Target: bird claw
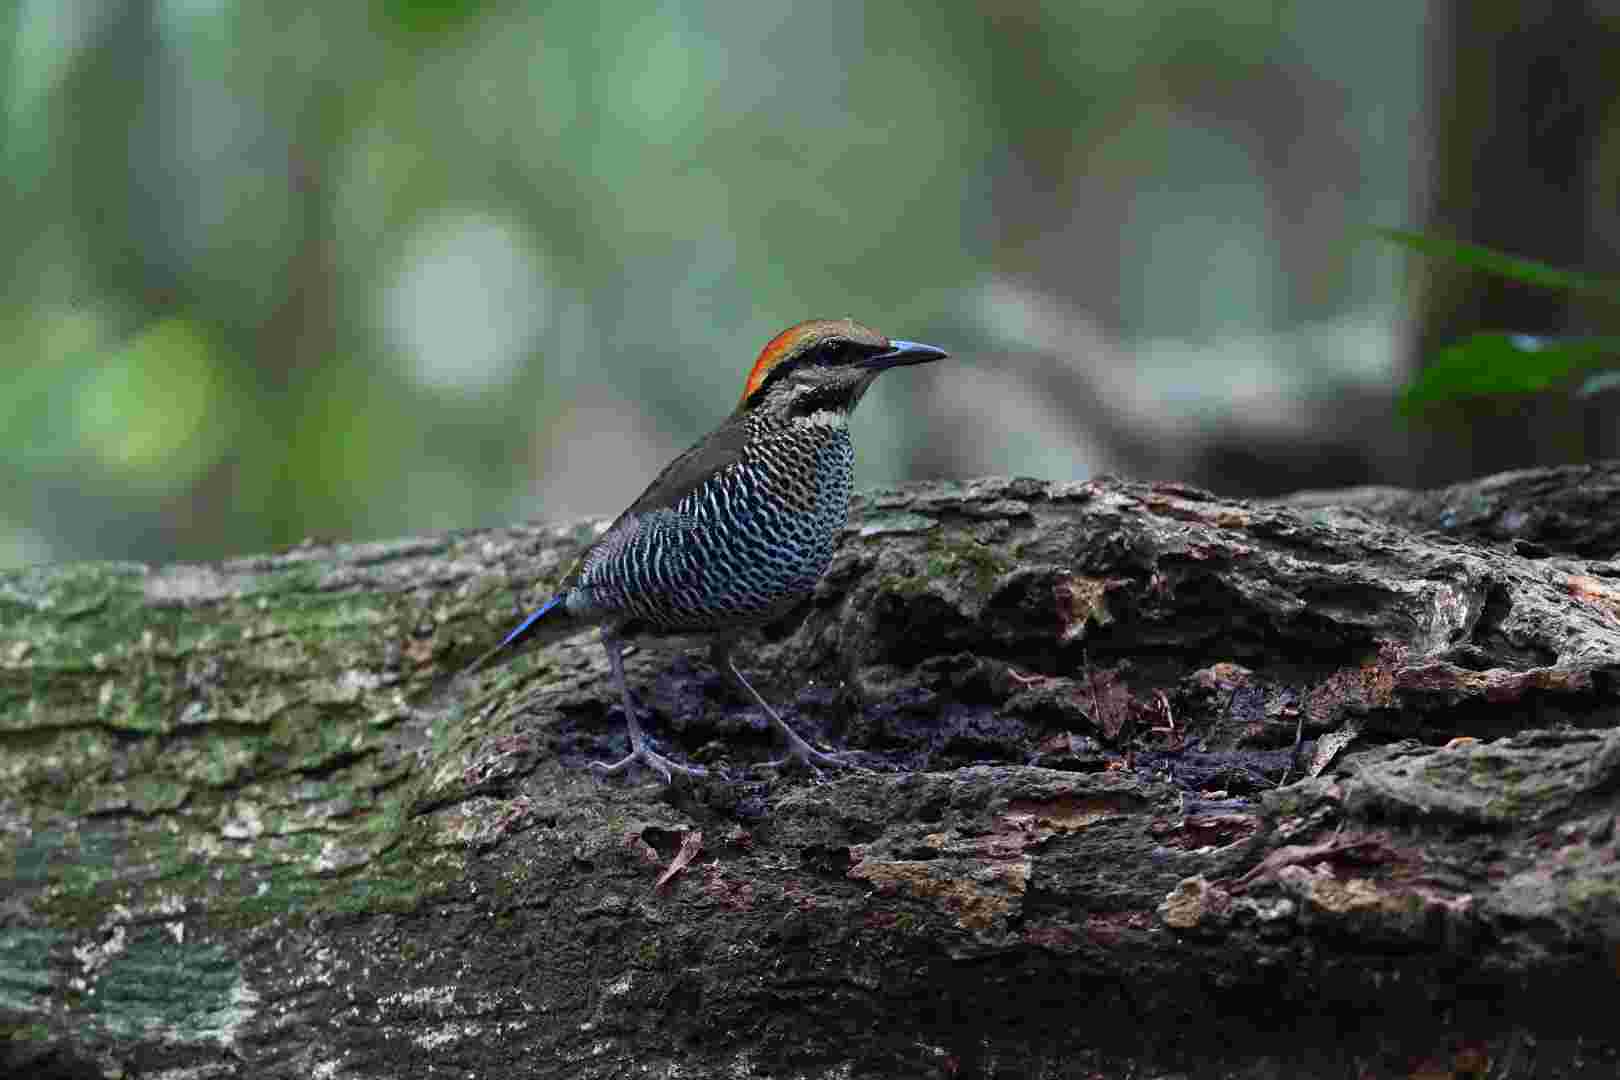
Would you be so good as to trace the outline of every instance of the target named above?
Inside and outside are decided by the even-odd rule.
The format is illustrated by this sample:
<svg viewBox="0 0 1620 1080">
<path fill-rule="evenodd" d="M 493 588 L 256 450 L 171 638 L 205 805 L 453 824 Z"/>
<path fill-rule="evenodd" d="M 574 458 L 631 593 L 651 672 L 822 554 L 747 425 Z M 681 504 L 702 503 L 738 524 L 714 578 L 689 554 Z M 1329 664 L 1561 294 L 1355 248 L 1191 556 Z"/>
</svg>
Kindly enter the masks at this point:
<svg viewBox="0 0 1620 1080">
<path fill-rule="evenodd" d="M 829 753 L 818 750 L 794 733 L 789 745 L 789 753 L 781 758 L 761 763 L 758 768 L 774 769 L 796 764 L 805 769 L 818 781 L 825 779 L 820 768 L 860 768 L 859 764 L 839 754 Z"/>
<path fill-rule="evenodd" d="M 675 777 L 679 776 L 684 781 L 707 776 L 707 770 L 701 767 L 682 765 L 657 753 L 644 745 L 633 746 L 631 753 L 619 761 L 612 763 L 598 761 L 589 763 L 589 768 L 600 777 L 616 775 L 629 769 L 633 764 L 640 763 L 659 775 L 666 786 L 676 783 Z"/>
</svg>

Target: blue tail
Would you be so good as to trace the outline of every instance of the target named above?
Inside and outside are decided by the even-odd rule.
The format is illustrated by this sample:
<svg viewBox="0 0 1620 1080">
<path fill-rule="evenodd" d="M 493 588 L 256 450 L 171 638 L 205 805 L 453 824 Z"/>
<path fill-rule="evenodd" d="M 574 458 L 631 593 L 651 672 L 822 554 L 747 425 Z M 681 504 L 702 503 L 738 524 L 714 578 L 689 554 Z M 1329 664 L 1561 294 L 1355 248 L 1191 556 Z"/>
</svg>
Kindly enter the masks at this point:
<svg viewBox="0 0 1620 1080">
<path fill-rule="evenodd" d="M 520 645 L 533 635 L 538 624 L 543 617 L 563 602 L 564 596 L 560 594 L 551 598 L 509 633 L 502 641 L 480 657 L 461 672 L 462 676 L 469 675 L 482 668 L 506 651 L 511 649 L 511 655 L 515 656 Z M 563 623 L 568 620 L 555 620 Z"/>
</svg>

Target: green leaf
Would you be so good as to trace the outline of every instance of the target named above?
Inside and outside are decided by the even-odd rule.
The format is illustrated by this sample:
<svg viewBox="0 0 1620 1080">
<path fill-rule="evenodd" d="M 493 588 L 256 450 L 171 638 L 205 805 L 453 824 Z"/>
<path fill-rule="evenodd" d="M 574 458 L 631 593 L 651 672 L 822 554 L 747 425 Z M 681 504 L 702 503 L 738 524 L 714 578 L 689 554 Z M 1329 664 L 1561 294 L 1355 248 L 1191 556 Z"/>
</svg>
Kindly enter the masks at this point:
<svg viewBox="0 0 1620 1080">
<path fill-rule="evenodd" d="M 1559 291 L 1597 296 L 1610 300 L 1620 300 L 1620 281 L 1596 277 L 1561 269 L 1537 261 L 1516 257 L 1484 247 L 1456 242 L 1439 237 L 1407 230 L 1374 228 L 1375 234 L 1417 253 L 1531 285 Z"/>
<path fill-rule="evenodd" d="M 1477 396 L 1534 393 L 1555 387 L 1580 370 L 1598 365 L 1620 353 L 1620 338 L 1549 338 L 1522 334 L 1480 333 L 1442 349 L 1403 392 L 1400 404 L 1401 413 L 1410 415 L 1427 405 Z"/>
</svg>

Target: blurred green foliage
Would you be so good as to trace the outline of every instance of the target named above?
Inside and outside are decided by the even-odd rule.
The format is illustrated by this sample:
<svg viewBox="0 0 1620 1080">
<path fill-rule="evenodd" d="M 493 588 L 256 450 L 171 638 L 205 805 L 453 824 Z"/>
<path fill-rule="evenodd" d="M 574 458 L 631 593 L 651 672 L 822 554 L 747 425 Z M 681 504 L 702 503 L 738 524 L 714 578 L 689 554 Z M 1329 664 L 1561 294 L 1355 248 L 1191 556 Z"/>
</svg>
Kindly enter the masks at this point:
<svg viewBox="0 0 1620 1080">
<path fill-rule="evenodd" d="M 1422 13 L 1398 4 L 1382 15 L 1262 0 L 1000 4 L 416 2 L 308 3 L 283 0 L 22 0 L 0 12 L 1 163 L 11 192 L 0 218 L 8 258 L 0 320 L 0 567 L 47 557 L 204 558 L 324 537 L 379 536 L 585 510 L 610 513 L 676 449 L 729 410 L 754 350 L 778 329 L 809 316 L 854 315 L 897 335 L 940 342 L 999 389 L 1016 386 L 1024 363 L 974 358 L 1066 350 L 1032 315 L 1052 296 L 1114 335 L 1201 341 L 1358 317 L 1381 323 L 1394 300 L 1392 260 L 1311 241 L 1355 221 L 1405 217 Z M 1010 435 L 972 458 L 930 430 L 917 379 L 878 387 L 858 421 L 862 484 L 955 469 L 1090 468 L 1061 442 L 1070 403 L 1031 383 L 1053 420 L 1011 404 Z M 1203 363 L 1118 368 L 1122 400 L 1164 399 L 1217 420 L 1229 387 L 1359 363 L 1381 379 L 1394 360 L 1354 343 L 1231 372 Z M 981 429 L 998 420 L 986 390 L 970 390 L 955 422 Z"/>
<path fill-rule="evenodd" d="M 1475 397 L 1542 393 L 1553 389 L 1590 396 L 1612 385 L 1603 375 L 1587 373 L 1620 360 L 1620 338 L 1555 339 L 1515 333 L 1480 333 L 1441 349 L 1406 387 L 1401 398 L 1402 411 L 1410 417 L 1430 405 Z"/>
<path fill-rule="evenodd" d="M 1430 357 L 1401 394 L 1401 411 L 1411 417 L 1432 406 L 1472 398 L 1561 391 L 1589 397 L 1620 385 L 1620 373 L 1596 371 L 1620 361 L 1620 337 L 1551 337 L 1521 333 L 1475 333 Z M 1482 247 L 1405 230 L 1383 229 L 1376 234 L 1414 252 L 1538 288 L 1612 301 L 1620 301 L 1620 282 L 1564 270 Z"/>
<path fill-rule="evenodd" d="M 1620 301 L 1620 282 L 1558 268 L 1533 260 L 1518 257 L 1477 245 L 1458 242 L 1443 237 L 1398 229 L 1379 229 L 1374 232 L 1392 242 L 1424 256 L 1444 259 L 1459 265 L 1530 285 L 1561 292 L 1587 295 L 1610 301 Z"/>
</svg>

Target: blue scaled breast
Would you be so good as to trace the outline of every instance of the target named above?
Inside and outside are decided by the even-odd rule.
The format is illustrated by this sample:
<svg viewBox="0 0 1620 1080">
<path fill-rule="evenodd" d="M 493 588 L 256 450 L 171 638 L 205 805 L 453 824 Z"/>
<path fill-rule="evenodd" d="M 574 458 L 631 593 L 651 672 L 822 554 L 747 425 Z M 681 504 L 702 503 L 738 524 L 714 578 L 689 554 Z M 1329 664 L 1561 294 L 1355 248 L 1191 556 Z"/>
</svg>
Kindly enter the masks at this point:
<svg viewBox="0 0 1620 1080">
<path fill-rule="evenodd" d="M 733 439 L 724 428 L 672 463 L 639 501 L 625 512 L 583 556 L 560 594 L 570 615 L 586 621 L 639 623 L 656 633 L 704 632 L 766 622 L 794 606 L 812 591 L 830 561 L 848 517 L 853 484 L 854 453 L 847 425 L 832 415 L 825 417 L 796 417 L 774 425 L 753 416 L 740 425 Z M 696 466 L 704 475 L 687 475 Z"/>
</svg>

